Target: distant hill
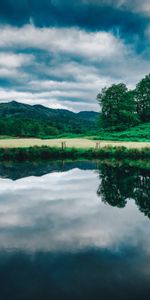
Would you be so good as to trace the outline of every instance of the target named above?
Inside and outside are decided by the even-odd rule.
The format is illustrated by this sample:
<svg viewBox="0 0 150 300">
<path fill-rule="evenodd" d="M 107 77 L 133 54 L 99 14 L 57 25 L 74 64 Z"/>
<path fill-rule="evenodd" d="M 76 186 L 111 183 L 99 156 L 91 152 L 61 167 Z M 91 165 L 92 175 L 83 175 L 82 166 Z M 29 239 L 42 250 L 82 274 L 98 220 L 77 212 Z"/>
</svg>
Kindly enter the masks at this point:
<svg viewBox="0 0 150 300">
<path fill-rule="evenodd" d="M 30 136 L 48 136 L 61 134 L 66 133 L 80 134 L 89 132 L 90 131 L 95 131 L 97 128 L 97 122 L 99 113 L 92 111 L 84 111 L 77 113 L 72 112 L 68 110 L 60 109 L 53 109 L 40 105 L 30 105 L 24 104 L 14 101 L 6 103 L 0 103 L 0 134 L 2 135 L 19 136 L 23 137 Z"/>
</svg>

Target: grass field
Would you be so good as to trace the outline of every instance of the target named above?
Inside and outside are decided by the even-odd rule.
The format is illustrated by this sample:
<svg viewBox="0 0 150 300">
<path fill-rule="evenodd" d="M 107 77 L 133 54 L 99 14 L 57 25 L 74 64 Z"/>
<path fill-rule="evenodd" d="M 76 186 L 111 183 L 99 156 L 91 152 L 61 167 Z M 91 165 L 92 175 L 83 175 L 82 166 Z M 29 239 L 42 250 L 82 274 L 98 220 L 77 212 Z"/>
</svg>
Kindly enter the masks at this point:
<svg viewBox="0 0 150 300">
<path fill-rule="evenodd" d="M 119 132 L 111 132 L 101 131 L 101 132 L 96 134 L 94 138 L 94 136 L 92 137 L 96 140 L 103 140 L 120 141 L 125 141 L 150 142 L 150 123 L 145 123 L 131 128 L 127 130 Z"/>
<path fill-rule="evenodd" d="M 100 147 L 99 148 L 110 146 L 120 147 L 123 146 L 130 149 L 150 148 L 150 142 L 130 142 L 102 141 L 104 140 L 96 141 L 82 138 L 64 139 L 52 139 L 44 140 L 33 138 L 24 139 L 20 138 L 21 139 L 1 139 L 0 142 L 0 148 L 22 148 L 38 146 L 60 147 L 62 147 L 62 142 L 66 142 L 66 147 L 69 148 L 82 148 L 84 149 Z"/>
</svg>

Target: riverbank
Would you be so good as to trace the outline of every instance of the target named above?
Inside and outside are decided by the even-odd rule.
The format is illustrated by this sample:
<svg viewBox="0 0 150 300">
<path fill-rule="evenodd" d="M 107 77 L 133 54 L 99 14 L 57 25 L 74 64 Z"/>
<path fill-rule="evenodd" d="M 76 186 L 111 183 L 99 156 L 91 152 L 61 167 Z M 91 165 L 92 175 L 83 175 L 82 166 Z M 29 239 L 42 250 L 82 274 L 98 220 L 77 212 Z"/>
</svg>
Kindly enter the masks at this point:
<svg viewBox="0 0 150 300">
<path fill-rule="evenodd" d="M 150 142 L 125 142 L 113 141 L 99 140 L 95 140 L 84 138 L 71 138 L 49 139 L 41 140 L 43 139 L 31 138 L 15 138 L 11 139 L 1 139 L 0 142 L 0 148 L 23 148 L 39 146 L 40 147 L 42 146 L 55 147 L 59 148 L 62 147 L 62 143 L 65 142 L 65 146 L 68 148 L 87 149 L 93 149 L 98 148 L 100 149 L 106 147 L 125 147 L 128 149 L 138 149 L 149 148 L 150 150 Z"/>
<path fill-rule="evenodd" d="M 130 159 L 136 160 L 139 159 L 150 159 L 150 148 L 133 149 L 129 149 L 124 147 L 103 147 L 99 149 L 93 149 L 69 148 L 61 149 L 63 148 L 42 146 L 43 147 L 37 147 L 15 148 L 0 148 L 0 161 L 20 161 L 43 160 L 52 160 L 75 159 L 99 159 L 103 158 Z"/>
</svg>

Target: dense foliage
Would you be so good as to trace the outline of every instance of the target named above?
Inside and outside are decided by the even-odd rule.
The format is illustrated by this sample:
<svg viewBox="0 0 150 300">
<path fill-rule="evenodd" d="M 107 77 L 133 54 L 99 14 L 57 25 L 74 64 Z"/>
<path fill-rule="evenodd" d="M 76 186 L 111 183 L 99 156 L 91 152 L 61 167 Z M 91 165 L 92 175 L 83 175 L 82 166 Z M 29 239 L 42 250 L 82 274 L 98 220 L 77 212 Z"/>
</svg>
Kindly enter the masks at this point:
<svg viewBox="0 0 150 300">
<path fill-rule="evenodd" d="M 68 148 L 64 148 L 66 149 L 51 147 L 44 146 L 40 147 L 17 148 L 0 148 L 0 161 L 22 161 L 39 160 L 58 159 L 56 160 L 63 159 L 78 159 L 83 158 L 88 159 L 111 158 L 116 158 L 120 159 L 125 158 L 129 158 L 137 160 L 138 159 L 149 159 L 150 157 L 150 153 L 149 148 L 137 149 L 128 149 L 124 147 L 103 147 L 97 150 L 95 149 L 90 149 Z"/>
<path fill-rule="evenodd" d="M 119 131 L 127 129 L 141 122 L 150 122 L 150 74 L 142 80 L 138 83 L 134 91 L 129 91 L 126 86 L 126 85 L 122 83 L 118 84 L 114 84 L 107 88 L 102 89 L 101 93 L 98 94 L 97 98 L 99 103 L 101 107 L 100 126 L 104 129 L 110 131 Z"/>
<path fill-rule="evenodd" d="M 132 93 L 128 92 L 127 88 L 124 84 L 120 84 L 116 85 L 115 84 L 108 88 L 104 88 L 100 94 L 98 96 L 98 100 L 102 108 L 101 121 L 102 127 L 105 128 L 113 130 L 122 130 L 126 128 L 128 128 L 136 124 L 137 122 L 137 118 L 135 114 L 134 115 L 135 108 L 134 101 L 132 95 Z"/>
<path fill-rule="evenodd" d="M 9 117 L 5 118 L 1 118 L 0 121 L 0 134 L 3 135 L 15 136 L 24 137 L 34 137 L 42 135 L 57 135 L 59 132 L 58 128 L 54 127 L 51 123 L 52 122 L 45 122 L 41 120 L 31 119 L 24 119 L 17 117 Z"/>
<path fill-rule="evenodd" d="M 4 104 L 0 104 L 0 135 L 3 136 L 33 137 L 45 137 L 56 136 L 62 134 L 66 134 L 70 133 L 77 134 L 85 134 L 93 130 L 97 130 L 97 123 L 98 113 L 94 112 L 86 112 L 74 113 L 70 111 L 64 110 L 58 110 L 47 108 L 43 106 L 39 105 L 32 106 L 19 103 L 14 101 Z"/>
<path fill-rule="evenodd" d="M 136 105 L 136 111 L 140 120 L 145 122 L 149 122 L 150 120 L 150 74 L 148 75 L 138 83 L 134 92 L 134 98 Z"/>
</svg>

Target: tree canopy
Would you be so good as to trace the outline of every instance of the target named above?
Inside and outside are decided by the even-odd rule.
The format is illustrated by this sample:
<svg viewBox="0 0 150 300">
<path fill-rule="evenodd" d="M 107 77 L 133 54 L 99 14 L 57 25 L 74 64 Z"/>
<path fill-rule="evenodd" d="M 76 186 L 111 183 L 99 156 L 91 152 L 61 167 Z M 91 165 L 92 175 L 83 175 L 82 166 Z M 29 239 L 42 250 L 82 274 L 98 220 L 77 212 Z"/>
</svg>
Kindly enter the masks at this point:
<svg viewBox="0 0 150 300">
<path fill-rule="evenodd" d="M 150 121 L 150 74 L 149 74 L 137 84 L 135 91 L 135 99 L 137 114 L 138 114 L 141 121 L 146 121 L 146 122 Z"/>
<path fill-rule="evenodd" d="M 102 109 L 101 114 L 101 124 L 103 128 L 113 130 L 122 130 L 130 127 L 136 124 L 137 122 L 137 117 L 135 113 L 135 105 L 133 96 L 132 92 L 128 91 L 128 90 L 125 84 L 121 83 L 119 84 L 114 84 L 108 88 L 104 88 L 100 94 L 98 94 L 97 98 L 100 105 Z"/>
<path fill-rule="evenodd" d="M 98 94 L 97 99 L 101 107 L 100 124 L 103 129 L 114 131 L 120 131 L 131 127 L 135 125 L 140 122 L 150 122 L 150 75 L 148 75 L 138 83 L 135 90 L 131 91 L 127 89 L 126 85 L 124 83 L 114 84 L 108 87 L 103 88 L 101 92 Z"/>
</svg>

